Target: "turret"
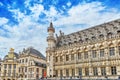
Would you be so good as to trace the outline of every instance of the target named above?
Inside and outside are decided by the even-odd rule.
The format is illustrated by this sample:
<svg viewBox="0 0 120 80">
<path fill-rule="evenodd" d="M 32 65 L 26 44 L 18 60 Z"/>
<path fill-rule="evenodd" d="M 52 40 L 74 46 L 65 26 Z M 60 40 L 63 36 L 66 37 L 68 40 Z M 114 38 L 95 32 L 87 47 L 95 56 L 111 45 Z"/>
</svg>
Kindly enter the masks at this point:
<svg viewBox="0 0 120 80">
<path fill-rule="evenodd" d="M 48 48 L 51 48 L 55 47 L 55 40 L 54 36 L 55 30 L 51 21 L 49 28 L 48 26 L 48 31 L 47 29 L 48 33 L 47 41 L 48 43 Z"/>
<path fill-rule="evenodd" d="M 48 31 L 48 35 L 47 39 L 48 45 L 46 52 L 47 62 L 47 76 L 49 77 L 53 77 L 54 73 L 54 65 L 53 67 L 54 60 L 53 56 L 54 52 L 54 48 L 56 44 L 56 41 L 54 36 L 55 30 L 51 21 L 50 25 L 47 30 Z"/>
</svg>

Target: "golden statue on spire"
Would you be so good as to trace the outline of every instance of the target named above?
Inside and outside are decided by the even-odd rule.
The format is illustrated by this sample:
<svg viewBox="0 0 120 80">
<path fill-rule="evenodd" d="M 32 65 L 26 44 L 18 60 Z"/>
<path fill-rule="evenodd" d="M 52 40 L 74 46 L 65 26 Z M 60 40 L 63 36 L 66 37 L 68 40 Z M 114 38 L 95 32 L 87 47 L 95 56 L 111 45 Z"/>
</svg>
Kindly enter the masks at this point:
<svg viewBox="0 0 120 80">
<path fill-rule="evenodd" d="M 10 48 L 10 52 L 14 52 L 14 48 Z"/>
</svg>

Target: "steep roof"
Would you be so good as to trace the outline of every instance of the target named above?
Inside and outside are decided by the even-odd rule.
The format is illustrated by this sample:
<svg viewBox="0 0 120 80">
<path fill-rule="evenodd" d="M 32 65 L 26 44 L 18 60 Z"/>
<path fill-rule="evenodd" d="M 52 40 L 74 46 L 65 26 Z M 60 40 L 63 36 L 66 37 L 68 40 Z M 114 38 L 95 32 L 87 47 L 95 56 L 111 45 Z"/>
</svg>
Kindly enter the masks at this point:
<svg viewBox="0 0 120 80">
<path fill-rule="evenodd" d="M 101 24 L 90 28 L 86 29 L 76 32 L 66 35 L 60 35 L 57 39 L 56 47 L 60 47 L 65 45 L 69 45 L 75 43 L 81 43 L 81 44 L 85 42 L 89 42 L 100 39 L 102 36 L 105 40 L 106 39 L 110 36 L 108 35 L 114 35 L 118 33 L 116 32 L 120 32 L 120 19 L 118 19 L 107 23 Z"/>
<path fill-rule="evenodd" d="M 7 59 L 12 59 L 8 57 L 9 54 L 5 56 L 4 59 L 4 60 Z M 18 58 L 18 55 L 15 51 L 14 53 L 14 57 Z"/>
<path fill-rule="evenodd" d="M 45 59 L 45 56 L 37 50 L 32 47 L 30 47 L 28 48 L 23 50 L 23 53 L 26 53 L 34 55 L 42 58 Z"/>
</svg>

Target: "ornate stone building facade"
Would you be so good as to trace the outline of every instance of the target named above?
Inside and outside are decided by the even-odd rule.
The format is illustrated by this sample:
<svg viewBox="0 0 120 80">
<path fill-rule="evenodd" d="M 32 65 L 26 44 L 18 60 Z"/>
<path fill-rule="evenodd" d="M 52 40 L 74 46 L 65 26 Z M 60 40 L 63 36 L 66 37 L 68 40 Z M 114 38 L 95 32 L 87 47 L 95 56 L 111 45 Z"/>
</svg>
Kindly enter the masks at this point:
<svg viewBox="0 0 120 80">
<path fill-rule="evenodd" d="M 54 36 L 55 29 L 54 28 L 52 23 L 50 23 L 50 25 L 48 28 L 48 36 L 47 38 L 48 46 L 46 50 L 47 66 L 47 76 L 50 77 L 56 76 L 57 77 L 62 77 L 66 78 L 70 77 L 75 78 L 79 77 L 83 79 L 107 79 L 105 78 L 114 79 L 118 79 L 118 78 L 120 75 L 120 19 L 99 25 L 83 30 L 73 33 L 66 35 L 64 35 L 64 33 L 60 31 L 60 35 L 55 37 Z"/>
<path fill-rule="evenodd" d="M 40 52 L 35 49 L 31 47 L 30 47 L 26 49 L 22 49 L 24 50 L 18 54 L 13 51 L 15 50 L 11 48 L 9 53 L 4 58 L 1 62 L 0 65 L 0 78 L 1 78 L 0 80 L 37 80 L 44 76 L 45 76 L 46 70 L 46 59 Z"/>
<path fill-rule="evenodd" d="M 33 80 L 37 80 L 46 75 L 43 74 L 46 73 L 46 59 L 40 52 L 35 49 L 31 47 L 30 47 L 26 49 L 22 49 L 24 50 L 21 52 L 20 51 L 19 58 L 20 59 L 18 59 L 20 63 L 19 66 L 19 71 L 20 79 L 24 79 L 29 80 L 27 79 Z"/>
<path fill-rule="evenodd" d="M 5 56 L 3 61 L 1 63 L 1 75 L 0 76 L 2 80 L 18 80 L 18 62 L 17 57 L 18 59 L 18 54 L 14 52 L 14 50 L 15 49 L 11 48 L 9 53 L 7 53 L 9 54 Z"/>
</svg>

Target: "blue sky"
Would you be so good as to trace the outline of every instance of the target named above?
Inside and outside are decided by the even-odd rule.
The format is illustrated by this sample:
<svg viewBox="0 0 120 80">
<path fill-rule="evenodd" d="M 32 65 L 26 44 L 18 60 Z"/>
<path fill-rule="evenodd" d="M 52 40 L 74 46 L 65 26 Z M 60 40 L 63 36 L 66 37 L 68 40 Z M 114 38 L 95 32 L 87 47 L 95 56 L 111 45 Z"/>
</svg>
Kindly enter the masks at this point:
<svg viewBox="0 0 120 80">
<path fill-rule="evenodd" d="M 7 53 L 11 47 L 16 49 L 14 50 L 17 52 L 21 51 L 24 47 L 26 48 L 30 46 L 32 46 L 36 49 L 43 53 L 45 56 L 45 49 L 47 46 L 46 40 L 47 34 L 47 26 L 48 28 L 50 22 L 52 21 L 56 30 L 56 33 L 59 34 L 59 30 L 62 30 L 65 34 L 69 34 L 69 33 L 78 31 L 89 27 L 107 22 L 112 20 L 119 19 L 120 17 L 120 0 L 0 0 L 0 57 L 2 57 L 7 54 Z"/>
</svg>

